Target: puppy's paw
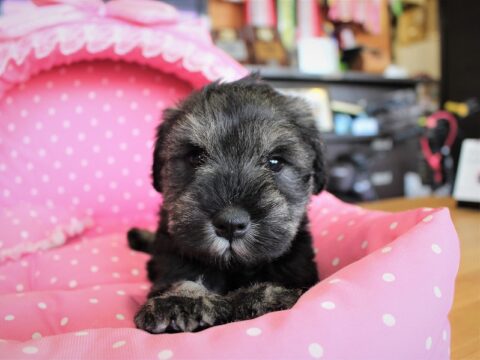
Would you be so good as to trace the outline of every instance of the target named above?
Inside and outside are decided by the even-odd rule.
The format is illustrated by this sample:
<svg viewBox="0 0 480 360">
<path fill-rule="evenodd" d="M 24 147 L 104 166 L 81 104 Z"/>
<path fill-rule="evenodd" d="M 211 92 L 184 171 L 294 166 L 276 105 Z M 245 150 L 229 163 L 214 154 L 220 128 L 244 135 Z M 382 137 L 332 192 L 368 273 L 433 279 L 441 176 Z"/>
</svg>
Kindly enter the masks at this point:
<svg viewBox="0 0 480 360">
<path fill-rule="evenodd" d="M 298 289 L 288 289 L 284 287 L 267 283 L 262 284 L 257 284 L 248 288 L 242 288 L 230 294 L 229 293 L 234 311 L 233 317 L 235 321 L 254 318 L 270 312 L 290 309 L 296 302 L 303 292 Z"/>
<path fill-rule="evenodd" d="M 150 298 L 142 307 L 136 315 L 134 321 L 138 328 L 154 334 L 178 332 L 192 332 L 199 331 L 212 326 L 229 322 L 232 315 L 232 309 L 229 303 L 216 294 L 209 296 L 196 297 L 168 296 L 161 296 Z"/>
</svg>

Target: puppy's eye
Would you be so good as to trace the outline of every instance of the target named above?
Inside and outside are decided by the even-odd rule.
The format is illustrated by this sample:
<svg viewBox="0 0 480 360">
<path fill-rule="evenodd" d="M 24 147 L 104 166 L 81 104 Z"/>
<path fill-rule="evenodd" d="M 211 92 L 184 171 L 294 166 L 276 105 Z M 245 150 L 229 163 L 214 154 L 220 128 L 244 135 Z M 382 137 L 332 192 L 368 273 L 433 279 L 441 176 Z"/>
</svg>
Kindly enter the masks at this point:
<svg viewBox="0 0 480 360">
<path fill-rule="evenodd" d="M 195 168 L 200 166 L 205 162 L 206 158 L 206 154 L 204 150 L 198 147 L 194 147 L 187 155 L 187 160 L 191 166 Z"/>
<path fill-rule="evenodd" d="M 266 164 L 269 169 L 274 172 L 278 172 L 281 171 L 285 164 L 285 160 L 279 157 L 271 157 L 267 159 L 267 164 Z"/>
</svg>

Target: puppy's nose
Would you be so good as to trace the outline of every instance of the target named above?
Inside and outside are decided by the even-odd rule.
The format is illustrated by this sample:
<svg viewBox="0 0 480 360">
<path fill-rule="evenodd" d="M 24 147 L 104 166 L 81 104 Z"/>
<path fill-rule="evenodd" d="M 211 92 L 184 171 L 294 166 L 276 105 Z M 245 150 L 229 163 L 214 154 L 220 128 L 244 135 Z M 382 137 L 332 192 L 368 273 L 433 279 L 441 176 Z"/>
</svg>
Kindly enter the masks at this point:
<svg viewBox="0 0 480 360">
<path fill-rule="evenodd" d="M 233 240 L 235 238 L 240 238 L 244 236 L 247 232 L 250 226 L 250 217 L 248 213 L 244 210 L 240 208 L 236 207 L 227 207 L 216 214 L 212 220 L 212 223 L 215 229 L 216 234 L 229 240 Z"/>
</svg>

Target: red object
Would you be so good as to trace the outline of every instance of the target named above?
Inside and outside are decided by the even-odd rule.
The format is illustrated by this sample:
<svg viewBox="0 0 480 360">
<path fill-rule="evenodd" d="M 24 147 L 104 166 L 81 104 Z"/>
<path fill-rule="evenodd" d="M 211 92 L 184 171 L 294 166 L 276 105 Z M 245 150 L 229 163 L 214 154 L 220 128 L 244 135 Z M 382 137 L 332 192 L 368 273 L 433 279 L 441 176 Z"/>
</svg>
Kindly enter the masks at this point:
<svg viewBox="0 0 480 360">
<path fill-rule="evenodd" d="M 298 34 L 298 38 L 313 37 L 320 37 L 325 35 L 323 28 L 323 18 L 322 18 L 318 2 L 315 0 L 306 0 L 297 2 Z"/>
<path fill-rule="evenodd" d="M 446 146 L 450 149 L 453 144 L 457 134 L 458 127 L 456 119 L 451 113 L 444 111 L 438 111 L 428 117 L 426 123 L 426 127 L 431 129 L 436 127 L 439 120 L 444 120 L 448 121 L 449 125 L 449 132 L 445 141 L 442 147 Z M 433 153 L 428 141 L 427 137 L 421 137 L 420 142 L 423 154 L 428 164 L 432 169 L 434 173 L 434 179 L 436 183 L 440 183 L 443 181 L 442 168 L 442 155 L 440 152 L 436 153 Z"/>
</svg>

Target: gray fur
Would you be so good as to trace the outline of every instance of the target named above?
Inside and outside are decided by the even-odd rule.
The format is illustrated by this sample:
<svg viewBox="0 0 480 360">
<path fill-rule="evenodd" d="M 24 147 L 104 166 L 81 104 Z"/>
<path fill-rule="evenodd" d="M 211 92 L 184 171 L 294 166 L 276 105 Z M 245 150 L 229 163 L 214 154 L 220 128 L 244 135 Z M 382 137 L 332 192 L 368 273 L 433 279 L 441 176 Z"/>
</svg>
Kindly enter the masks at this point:
<svg viewBox="0 0 480 360">
<path fill-rule="evenodd" d="M 306 214 L 306 207 L 311 194 L 320 192 L 324 188 L 326 178 L 321 141 L 308 106 L 300 100 L 281 95 L 269 86 L 251 77 L 229 84 L 212 84 L 193 94 L 176 107 L 165 112 L 163 123 L 158 129 L 152 174 L 155 188 L 162 193 L 164 198 L 160 224 L 154 242 L 137 228 L 129 232 L 129 240 L 132 247 L 138 249 L 151 249 L 152 257 L 148 264 L 149 276 L 154 284 L 148 300 L 135 317 L 136 326 L 153 333 L 184 331 L 195 331 L 211 326 L 262 315 L 271 311 L 289 309 L 300 295 L 318 280 Z M 237 207 L 248 213 L 248 228 L 240 238 L 223 238 L 213 224 L 212 219 L 225 208 Z M 280 168 L 271 167 L 272 161 L 280 161 Z"/>
</svg>

